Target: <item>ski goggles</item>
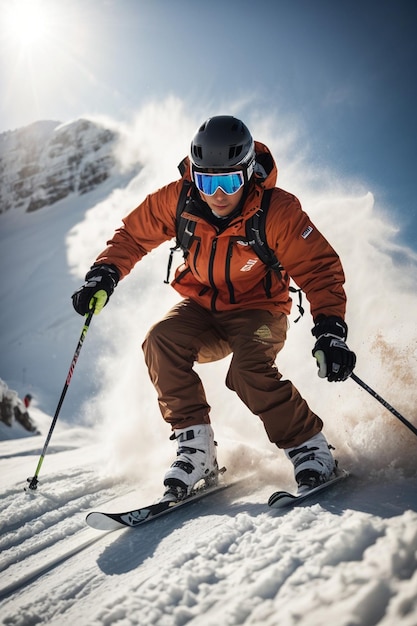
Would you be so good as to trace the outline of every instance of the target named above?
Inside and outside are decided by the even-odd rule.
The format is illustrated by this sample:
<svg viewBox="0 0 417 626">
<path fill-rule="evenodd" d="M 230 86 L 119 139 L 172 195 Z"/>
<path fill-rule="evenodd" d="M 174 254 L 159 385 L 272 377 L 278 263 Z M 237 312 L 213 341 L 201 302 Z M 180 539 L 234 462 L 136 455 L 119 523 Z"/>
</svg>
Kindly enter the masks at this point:
<svg viewBox="0 0 417 626">
<path fill-rule="evenodd" d="M 243 187 L 245 183 L 243 171 L 238 170 L 233 172 L 223 173 L 217 173 L 213 174 L 194 171 L 194 179 L 197 189 L 204 194 L 209 196 L 213 196 L 219 187 L 226 195 L 233 195 Z"/>
</svg>

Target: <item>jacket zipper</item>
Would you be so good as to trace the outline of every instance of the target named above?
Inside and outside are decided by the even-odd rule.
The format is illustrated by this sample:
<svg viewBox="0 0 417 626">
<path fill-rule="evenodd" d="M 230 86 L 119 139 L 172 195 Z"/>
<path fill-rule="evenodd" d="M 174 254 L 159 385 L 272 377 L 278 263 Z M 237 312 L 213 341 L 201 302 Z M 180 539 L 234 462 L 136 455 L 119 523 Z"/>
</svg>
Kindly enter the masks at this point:
<svg viewBox="0 0 417 626">
<path fill-rule="evenodd" d="M 213 291 L 211 302 L 211 310 L 216 312 L 216 302 L 218 294 L 218 290 L 214 281 L 213 269 L 214 263 L 214 259 L 216 251 L 217 243 L 217 236 L 213 241 L 210 255 L 208 273 L 209 281 Z"/>
<path fill-rule="evenodd" d="M 226 262 L 225 275 L 226 283 L 228 288 L 230 301 L 231 304 L 236 304 L 234 289 L 233 284 L 230 277 L 230 272 L 231 260 L 233 252 L 233 243 L 234 242 L 230 241 L 228 246 Z"/>
<path fill-rule="evenodd" d="M 201 244 L 199 238 L 196 242 L 195 251 L 192 256 L 192 258 L 190 254 L 190 265 L 192 261 L 193 268 L 196 274 L 199 275 L 199 273 L 197 269 L 197 262 L 200 250 Z"/>
</svg>

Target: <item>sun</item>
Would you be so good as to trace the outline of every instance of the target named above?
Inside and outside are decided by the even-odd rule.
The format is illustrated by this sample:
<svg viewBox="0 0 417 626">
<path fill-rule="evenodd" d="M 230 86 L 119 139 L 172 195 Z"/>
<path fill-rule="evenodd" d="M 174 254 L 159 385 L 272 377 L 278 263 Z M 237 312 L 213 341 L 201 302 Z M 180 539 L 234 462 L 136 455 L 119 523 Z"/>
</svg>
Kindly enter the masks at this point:
<svg viewBox="0 0 417 626">
<path fill-rule="evenodd" d="M 5 37 L 11 44 L 15 44 L 22 48 L 31 49 L 43 43 L 52 30 L 52 18 L 47 5 L 41 0 L 14 0 L 4 8 L 3 23 L 2 31 Z"/>
</svg>

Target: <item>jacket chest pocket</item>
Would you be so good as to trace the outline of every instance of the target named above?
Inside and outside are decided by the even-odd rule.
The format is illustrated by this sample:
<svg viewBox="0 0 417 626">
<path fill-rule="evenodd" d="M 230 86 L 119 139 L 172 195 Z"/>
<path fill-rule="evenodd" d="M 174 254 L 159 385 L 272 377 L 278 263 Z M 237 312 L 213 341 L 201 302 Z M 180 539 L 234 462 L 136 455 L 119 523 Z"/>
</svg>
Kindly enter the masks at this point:
<svg viewBox="0 0 417 626">
<path fill-rule="evenodd" d="M 227 270 L 230 280 L 243 280 L 246 273 L 258 270 L 261 265 L 260 259 L 246 240 L 240 237 L 233 238 L 230 238 L 227 251 L 227 258 L 226 262 Z"/>
</svg>

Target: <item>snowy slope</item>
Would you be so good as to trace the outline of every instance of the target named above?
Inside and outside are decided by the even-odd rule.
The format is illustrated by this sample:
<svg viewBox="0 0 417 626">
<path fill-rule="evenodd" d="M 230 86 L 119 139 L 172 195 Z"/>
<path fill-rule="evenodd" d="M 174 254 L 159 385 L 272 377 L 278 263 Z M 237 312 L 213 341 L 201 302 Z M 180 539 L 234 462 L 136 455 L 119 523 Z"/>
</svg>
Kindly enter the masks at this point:
<svg viewBox="0 0 417 626">
<path fill-rule="evenodd" d="M 149 255 L 118 287 L 106 309 L 92 322 L 41 471 L 38 492 L 24 492 L 27 477 L 33 476 L 81 329 L 83 320 L 72 311 L 69 297 L 123 215 L 149 192 L 176 176 L 175 165 L 187 151 L 187 140 L 196 126 L 174 101 L 142 110 L 132 128 L 124 129 L 123 159 L 125 168 L 134 161 L 145 165 L 130 182 L 116 176 L 81 197 L 74 194 L 53 205 L 28 214 L 11 209 L 0 217 L 0 245 L 2 264 L 0 329 L 1 378 L 22 395 L 30 390 L 34 399 L 29 412 L 43 435 L 0 442 L 0 620 L 7 625 L 43 624 L 197 626 L 225 625 L 308 626 L 329 622 L 340 625 L 417 626 L 417 438 L 352 380 L 336 386 L 318 379 L 311 353 L 310 316 L 290 329 L 288 343 L 278 363 L 324 418 L 326 432 L 342 465 L 353 471 L 353 477 L 319 500 L 284 513 L 268 510 L 266 503 L 272 490 L 293 487 L 291 471 L 282 453 L 268 443 L 260 424 L 223 385 L 228 360 L 199 368 L 211 404 L 220 462 L 228 467 L 228 479 L 254 472 L 251 480 L 171 514 L 141 529 L 107 534 L 88 529 L 83 519 L 91 509 L 116 510 L 153 501 L 160 492 L 161 477 L 175 450 L 158 412 L 154 392 L 148 380 L 139 347 L 147 329 L 177 298 L 164 283 L 168 245 Z M 347 274 L 349 341 L 358 354 L 357 373 L 416 425 L 417 332 L 411 311 L 416 310 L 416 254 L 397 243 L 394 226 L 366 190 L 329 172 L 315 172 L 273 120 L 259 127 L 258 137 L 280 155 L 281 186 L 297 193 L 311 216 L 342 256 Z M 168 128 L 172 141 L 163 159 L 155 147 L 155 133 L 165 137 Z"/>
<path fill-rule="evenodd" d="M 36 495 L 26 494 L 15 481 L 35 461 L 37 450 L 32 439 L 26 439 L 27 446 L 17 445 L 11 460 L 1 443 L 1 467 L 13 465 L 13 475 L 2 472 L 2 514 L 0 606 L 3 624 L 99 625 L 103 624 L 176 625 L 253 624 L 271 626 L 293 624 L 318 626 L 328 621 L 342 625 L 415 625 L 417 612 L 417 508 L 414 479 L 391 478 L 370 482 L 353 478 L 321 499 L 285 513 L 268 510 L 265 503 L 274 486 L 273 480 L 251 480 L 250 484 L 239 485 L 138 529 L 102 534 L 86 527 L 83 518 L 90 509 L 121 510 L 153 497 L 125 481 L 117 483 L 102 475 L 95 464 L 98 448 L 90 443 L 91 435 L 72 429 L 56 436 L 44 481 Z M 106 499 L 129 489 L 134 491 L 105 504 Z"/>
</svg>

